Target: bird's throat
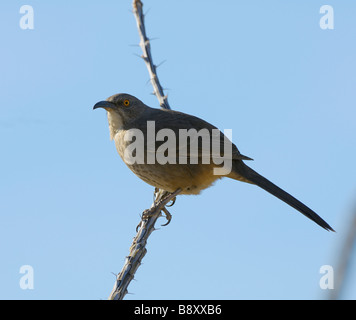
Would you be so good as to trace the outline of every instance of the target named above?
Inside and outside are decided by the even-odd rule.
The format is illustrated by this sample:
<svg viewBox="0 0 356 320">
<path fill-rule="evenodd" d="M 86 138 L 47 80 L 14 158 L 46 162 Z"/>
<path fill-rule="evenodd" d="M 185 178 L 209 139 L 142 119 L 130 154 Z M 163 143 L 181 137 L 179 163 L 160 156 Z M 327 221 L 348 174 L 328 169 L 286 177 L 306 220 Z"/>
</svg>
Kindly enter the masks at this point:
<svg viewBox="0 0 356 320">
<path fill-rule="evenodd" d="M 107 115 L 108 119 L 110 134 L 110 139 L 113 140 L 116 134 L 123 125 L 123 121 L 121 115 L 114 111 L 107 111 Z"/>
</svg>

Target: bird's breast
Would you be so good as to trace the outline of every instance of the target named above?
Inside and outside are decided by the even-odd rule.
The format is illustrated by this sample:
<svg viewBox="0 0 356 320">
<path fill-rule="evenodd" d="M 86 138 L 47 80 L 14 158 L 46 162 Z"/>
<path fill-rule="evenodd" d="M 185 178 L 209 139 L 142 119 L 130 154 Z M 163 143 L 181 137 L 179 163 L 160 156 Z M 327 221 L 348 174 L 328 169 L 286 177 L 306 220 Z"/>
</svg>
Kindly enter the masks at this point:
<svg viewBox="0 0 356 320">
<path fill-rule="evenodd" d="M 165 163 L 160 162 L 155 155 L 150 154 L 151 150 L 146 146 L 145 141 L 140 141 L 141 137 L 138 132 L 134 133 L 131 128 L 130 130 L 119 130 L 115 135 L 114 139 L 117 151 L 124 162 L 137 176 L 147 183 L 153 186 L 171 192 L 175 192 L 179 187 L 183 190 L 181 194 L 199 194 L 201 190 L 205 189 L 212 185 L 214 181 L 221 177 L 213 174 L 215 164 L 192 164 L 188 162 L 184 164 L 167 162 Z M 131 140 L 133 132 L 135 138 Z"/>
</svg>

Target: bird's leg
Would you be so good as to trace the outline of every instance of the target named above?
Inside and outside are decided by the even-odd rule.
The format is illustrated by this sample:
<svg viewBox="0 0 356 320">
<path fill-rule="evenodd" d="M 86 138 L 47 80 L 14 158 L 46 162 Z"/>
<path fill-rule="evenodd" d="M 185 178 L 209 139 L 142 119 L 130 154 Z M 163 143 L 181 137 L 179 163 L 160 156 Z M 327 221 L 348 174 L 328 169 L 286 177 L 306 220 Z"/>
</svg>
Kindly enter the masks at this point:
<svg viewBox="0 0 356 320">
<path fill-rule="evenodd" d="M 153 195 L 153 199 L 154 203 L 156 203 L 156 199 L 157 200 L 159 196 L 160 190 L 159 188 L 155 187 L 154 193 Z"/>
</svg>

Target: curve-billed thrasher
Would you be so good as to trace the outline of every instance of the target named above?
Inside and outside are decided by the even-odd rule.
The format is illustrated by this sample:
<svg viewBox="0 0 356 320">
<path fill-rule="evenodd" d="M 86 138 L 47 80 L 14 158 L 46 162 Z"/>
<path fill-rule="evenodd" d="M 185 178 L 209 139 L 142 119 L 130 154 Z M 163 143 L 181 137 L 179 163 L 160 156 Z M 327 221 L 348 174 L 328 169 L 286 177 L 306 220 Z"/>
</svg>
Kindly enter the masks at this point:
<svg viewBox="0 0 356 320">
<path fill-rule="evenodd" d="M 233 179 L 257 185 L 288 204 L 327 230 L 335 231 L 324 220 L 313 211 L 295 198 L 247 166 L 242 160 L 253 160 L 241 154 L 235 145 L 231 143 L 229 139 L 215 127 L 202 119 L 176 111 L 151 108 L 147 106 L 138 99 L 128 94 L 116 94 L 103 101 L 96 103 L 93 109 L 104 108 L 107 112 L 111 139 L 114 139 L 118 153 L 130 169 L 140 178 L 152 186 L 172 193 L 180 189 L 180 194 L 199 194 L 201 190 L 210 187 L 216 180 L 226 176 Z M 217 165 L 216 158 L 231 163 L 231 168 L 224 172 L 216 173 L 215 168 L 222 168 L 222 161 Z M 195 128 L 195 132 L 204 132 L 206 136 L 197 134 L 182 142 L 181 132 L 193 132 L 190 130 Z M 216 140 L 218 145 L 222 150 L 213 151 Z M 204 146 L 203 137 L 209 136 L 208 144 Z M 223 151 L 227 150 L 230 142 L 230 151 L 227 156 Z M 170 134 L 174 135 L 168 144 L 167 138 Z M 194 140 L 196 149 L 194 154 L 192 150 Z M 159 133 L 161 129 L 164 134 L 159 137 Z M 163 158 L 166 162 L 159 161 L 159 157 Z M 174 145 L 174 157 L 172 157 L 172 149 Z M 140 136 L 144 141 L 139 142 Z M 132 147 L 135 142 L 135 148 Z"/>
</svg>

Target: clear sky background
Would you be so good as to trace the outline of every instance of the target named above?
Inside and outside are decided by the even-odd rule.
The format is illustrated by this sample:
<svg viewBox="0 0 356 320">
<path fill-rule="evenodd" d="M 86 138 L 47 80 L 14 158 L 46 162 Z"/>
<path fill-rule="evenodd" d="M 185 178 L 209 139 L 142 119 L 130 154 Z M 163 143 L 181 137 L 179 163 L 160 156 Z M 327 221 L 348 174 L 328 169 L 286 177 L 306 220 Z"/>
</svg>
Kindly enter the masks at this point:
<svg viewBox="0 0 356 320">
<path fill-rule="evenodd" d="M 201 117 L 222 129 L 232 129 L 234 141 L 242 153 L 255 159 L 252 167 L 319 213 L 338 233 L 327 232 L 284 203 L 257 187 L 225 178 L 199 196 L 181 196 L 170 210 L 173 215 L 171 224 L 153 233 L 149 239 L 148 252 L 129 289 L 128 299 L 324 299 L 328 293 L 319 286 L 323 264 L 335 267 L 356 200 L 356 107 L 356 48 L 355 1 L 190 1 L 145 0 L 147 34 L 152 38 L 152 51 L 155 63 L 166 61 L 158 70 L 160 80 L 167 91 L 172 108 Z M 4 0 L 0 6 L 0 156 L 0 299 L 107 299 L 114 283 L 114 274 L 121 270 L 142 212 L 152 204 L 153 188 L 136 177 L 121 161 L 109 136 L 105 110 L 92 111 L 94 103 L 120 92 L 133 94 L 152 107 L 159 107 L 157 99 L 151 95 L 152 89 L 144 62 L 140 58 L 139 38 L 130 0 L 84 1 Z M 319 25 L 321 5 L 333 5 L 335 30 L 322 30 Z M 19 9 L 24 4 L 32 5 L 34 10 L 34 30 L 21 30 Z M 22 290 L 19 285 L 22 265 L 31 265 L 34 270 L 34 290 Z M 356 263 L 354 259 L 342 298 L 356 299 Z"/>
</svg>

